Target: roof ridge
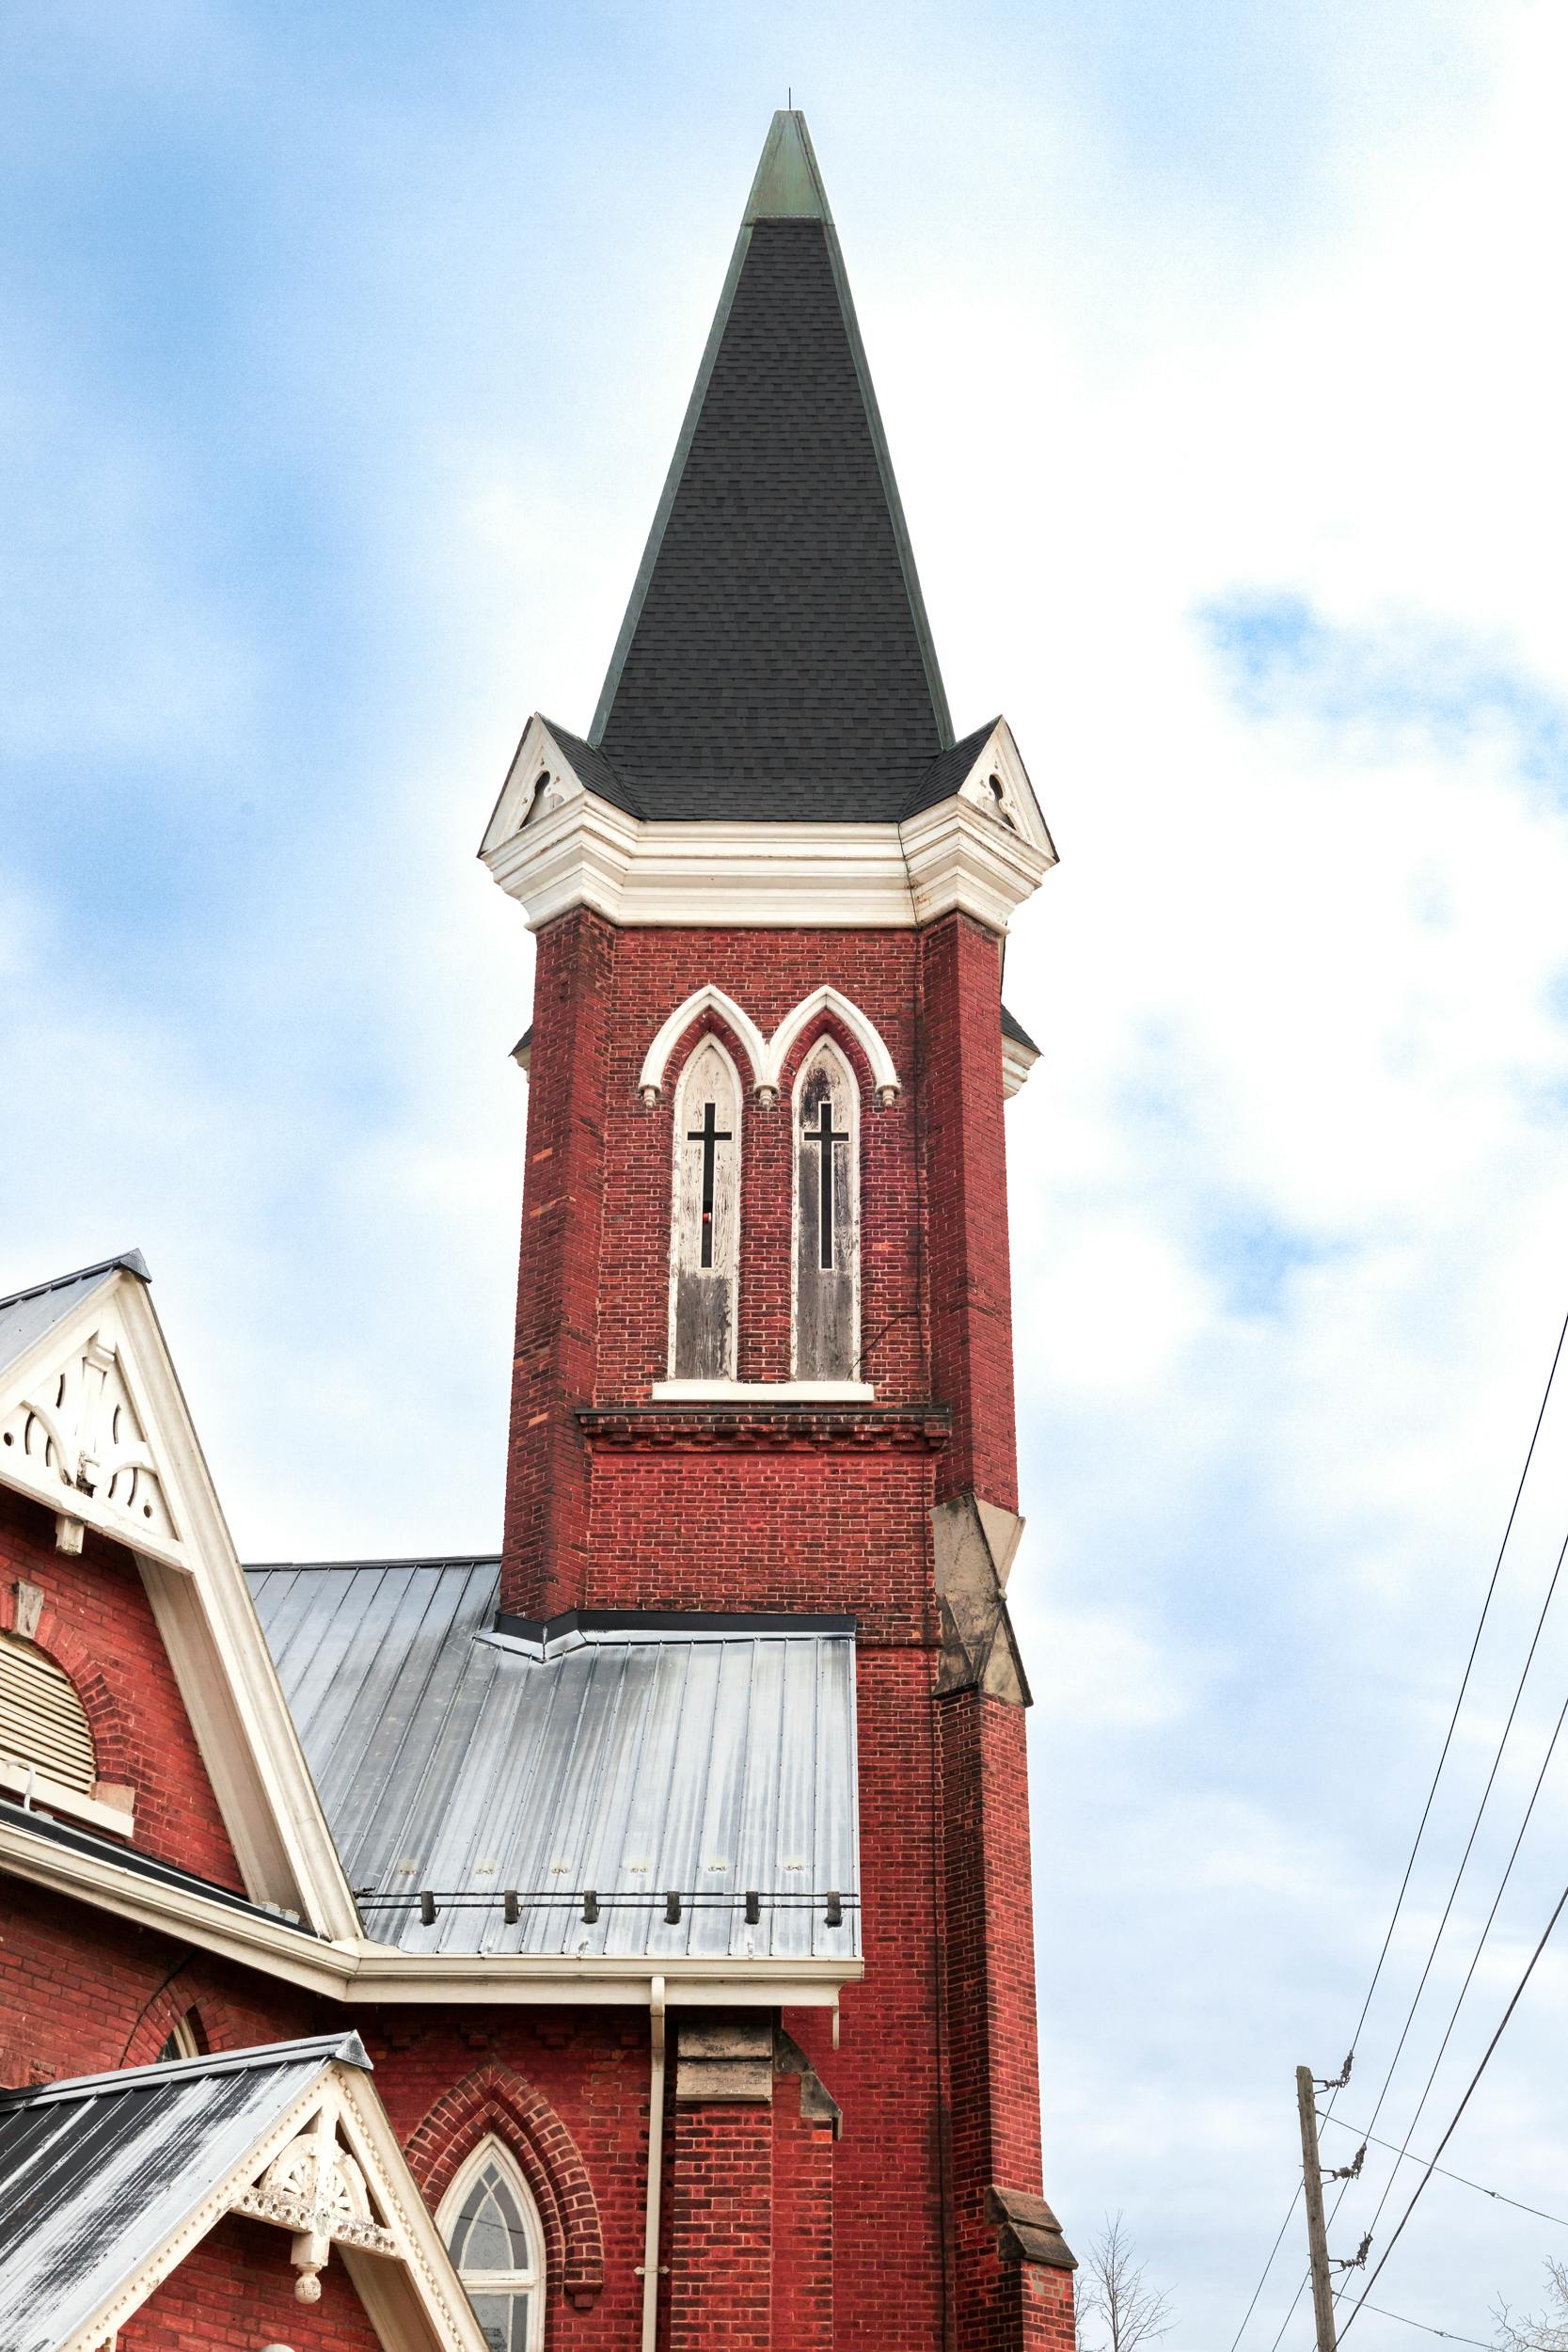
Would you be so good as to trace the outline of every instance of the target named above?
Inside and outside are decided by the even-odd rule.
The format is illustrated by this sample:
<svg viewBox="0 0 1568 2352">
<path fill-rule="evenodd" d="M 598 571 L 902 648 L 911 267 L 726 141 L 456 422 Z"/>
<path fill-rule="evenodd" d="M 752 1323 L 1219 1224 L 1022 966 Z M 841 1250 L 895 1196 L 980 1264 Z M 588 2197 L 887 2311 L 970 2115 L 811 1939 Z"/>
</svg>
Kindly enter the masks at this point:
<svg viewBox="0 0 1568 2352">
<path fill-rule="evenodd" d="M 344 1570 L 372 1568 L 380 1569 L 428 1566 L 471 1567 L 499 1565 L 502 1555 L 499 1552 L 493 1554 L 444 1553 L 390 1558 L 383 1557 L 308 1561 L 280 1560 L 242 1564 L 246 1575 L 287 1570 Z"/>
<path fill-rule="evenodd" d="M 14 1293 L 0 1296 L 0 1309 L 12 1306 L 109 1272 L 117 1268 L 124 1268 L 145 1283 L 151 1283 L 150 1272 L 139 1248 L 134 1248 L 88 1266 L 20 1289 Z"/>
<path fill-rule="evenodd" d="M 97 2095 L 109 2089 L 143 2088 L 189 2078 L 284 2065 L 315 2057 L 373 2072 L 370 2058 L 356 2030 L 253 2046 L 243 2050 L 201 2054 L 194 2058 L 113 2070 L 87 2076 L 64 2078 L 48 2084 L 0 2090 L 0 2110 L 10 2110 Z"/>
</svg>

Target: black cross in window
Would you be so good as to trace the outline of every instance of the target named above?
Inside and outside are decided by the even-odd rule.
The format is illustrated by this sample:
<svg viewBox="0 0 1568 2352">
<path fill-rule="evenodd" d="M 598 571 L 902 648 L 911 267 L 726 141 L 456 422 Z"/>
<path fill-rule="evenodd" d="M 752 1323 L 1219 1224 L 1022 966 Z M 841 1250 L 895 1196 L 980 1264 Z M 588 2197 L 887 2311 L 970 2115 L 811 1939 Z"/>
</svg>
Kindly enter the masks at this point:
<svg viewBox="0 0 1568 2352">
<path fill-rule="evenodd" d="M 700 1263 L 704 1268 L 713 1264 L 713 1229 L 715 1169 L 718 1144 L 733 1139 L 731 1132 L 717 1130 L 715 1105 L 710 1101 L 704 1105 L 704 1124 L 699 1130 L 689 1131 L 688 1139 L 703 1145 L 703 1179 Z"/>
<path fill-rule="evenodd" d="M 850 1140 L 847 1133 L 832 1129 L 831 1103 L 825 1096 L 819 1105 L 819 1122 L 816 1128 L 806 1127 L 803 1141 L 820 1148 L 821 1154 L 819 1180 L 819 1265 L 830 1270 L 833 1263 L 833 1167 L 832 1145 Z"/>
</svg>

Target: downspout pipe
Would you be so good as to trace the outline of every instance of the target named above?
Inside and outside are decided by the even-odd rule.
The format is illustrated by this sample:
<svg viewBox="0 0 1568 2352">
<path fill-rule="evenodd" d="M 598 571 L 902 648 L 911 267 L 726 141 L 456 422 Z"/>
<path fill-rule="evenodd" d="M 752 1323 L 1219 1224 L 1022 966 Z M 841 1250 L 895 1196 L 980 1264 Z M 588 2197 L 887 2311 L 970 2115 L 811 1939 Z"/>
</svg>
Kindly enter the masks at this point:
<svg viewBox="0 0 1568 2352">
<path fill-rule="evenodd" d="M 657 2352 L 666 2047 L 665 1978 L 655 1975 L 650 1983 L 651 2063 L 648 2154 L 641 2352 Z"/>
</svg>

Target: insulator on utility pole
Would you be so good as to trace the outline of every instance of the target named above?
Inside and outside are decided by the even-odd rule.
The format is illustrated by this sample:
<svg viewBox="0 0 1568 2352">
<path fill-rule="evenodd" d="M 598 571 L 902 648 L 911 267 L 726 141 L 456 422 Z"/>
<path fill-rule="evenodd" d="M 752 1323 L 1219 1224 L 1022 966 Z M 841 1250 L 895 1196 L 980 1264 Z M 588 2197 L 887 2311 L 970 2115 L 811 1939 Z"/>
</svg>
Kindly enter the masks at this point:
<svg viewBox="0 0 1568 2352">
<path fill-rule="evenodd" d="M 1330 2282 L 1315 2106 L 1314 2078 L 1308 2066 L 1299 2066 L 1296 2073 L 1311 2281 L 1318 2352 L 1336 2352 L 1335 2312 Z"/>
</svg>

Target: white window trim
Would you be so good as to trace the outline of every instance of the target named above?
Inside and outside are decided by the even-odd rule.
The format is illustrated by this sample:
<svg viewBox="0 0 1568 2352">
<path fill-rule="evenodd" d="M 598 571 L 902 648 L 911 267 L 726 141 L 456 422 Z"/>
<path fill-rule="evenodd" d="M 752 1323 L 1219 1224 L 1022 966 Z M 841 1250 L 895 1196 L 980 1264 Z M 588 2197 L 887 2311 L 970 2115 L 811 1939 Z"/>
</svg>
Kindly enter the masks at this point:
<svg viewBox="0 0 1568 2352">
<path fill-rule="evenodd" d="M 861 1380 L 756 1382 L 733 1380 L 668 1379 L 653 1383 L 651 1392 L 654 1401 L 674 1404 L 731 1401 L 743 1404 L 804 1404 L 867 1403 L 875 1400 L 875 1384 Z"/>
<path fill-rule="evenodd" d="M 528 2330 L 530 2352 L 540 2352 L 545 2334 L 546 2267 L 543 2225 L 531 2189 L 514 2153 L 499 2137 L 492 2133 L 482 2139 L 466 2159 L 440 2201 L 436 2216 L 437 2230 L 449 2249 L 468 2191 L 486 2166 L 494 2162 L 506 2177 L 516 2197 L 530 2240 L 531 2266 L 525 2271 L 483 2272 L 460 2268 L 453 2254 L 453 2264 L 468 2296 L 491 2294 L 527 2295 L 534 2300 Z"/>
</svg>

